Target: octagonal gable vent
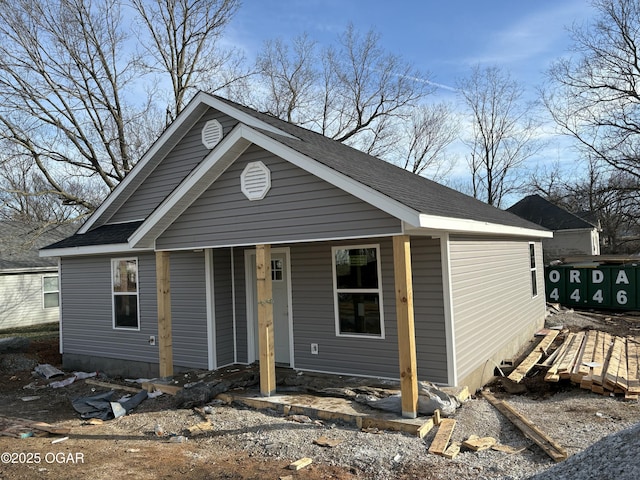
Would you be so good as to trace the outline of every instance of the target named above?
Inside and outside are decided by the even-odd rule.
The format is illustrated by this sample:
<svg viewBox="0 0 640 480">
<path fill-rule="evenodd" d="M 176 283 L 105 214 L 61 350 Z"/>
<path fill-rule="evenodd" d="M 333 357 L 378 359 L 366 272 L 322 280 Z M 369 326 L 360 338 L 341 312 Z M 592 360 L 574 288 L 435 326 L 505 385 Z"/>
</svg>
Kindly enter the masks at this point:
<svg viewBox="0 0 640 480">
<path fill-rule="evenodd" d="M 215 120 L 209 120 L 204 126 L 202 130 L 202 141 L 207 149 L 212 149 L 219 143 L 222 138 L 223 134 L 223 130 L 222 126 L 219 121 Z"/>
<path fill-rule="evenodd" d="M 241 189 L 244 195 L 251 201 L 264 199 L 271 186 L 270 170 L 260 161 L 248 163 L 241 175 Z"/>
</svg>

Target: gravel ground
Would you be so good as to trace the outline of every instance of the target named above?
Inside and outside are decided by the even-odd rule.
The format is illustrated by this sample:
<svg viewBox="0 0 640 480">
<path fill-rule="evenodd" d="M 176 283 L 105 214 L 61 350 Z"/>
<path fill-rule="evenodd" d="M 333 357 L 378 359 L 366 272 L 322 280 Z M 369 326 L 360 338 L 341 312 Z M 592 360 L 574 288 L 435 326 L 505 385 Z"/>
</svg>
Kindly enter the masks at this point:
<svg viewBox="0 0 640 480">
<path fill-rule="evenodd" d="M 308 457 L 314 461 L 310 467 L 293 474 L 294 478 L 375 479 L 577 479 L 640 479 L 634 456 L 640 445 L 640 404 L 615 397 L 598 395 L 564 382 L 552 384 L 542 381 L 539 375 L 526 379 L 527 394 L 507 395 L 499 382 L 489 387 L 569 452 L 570 458 L 557 465 L 536 445 L 530 441 L 480 395 L 464 403 L 452 416 L 457 421 L 451 441 L 462 441 L 473 435 L 494 437 L 500 444 L 512 447 L 518 454 L 489 450 L 478 452 L 464 450 L 452 460 L 427 453 L 436 429 L 422 439 L 395 432 L 367 433 L 344 423 L 317 422 L 299 423 L 271 410 L 258 411 L 213 401 L 212 431 L 188 436 L 188 441 L 179 445 L 155 436 L 154 427 L 160 424 L 167 433 L 184 434 L 187 428 L 203 420 L 192 409 L 171 409 L 174 400 L 166 395 L 145 401 L 130 415 L 98 425 L 84 425 L 71 409 L 69 398 L 91 394 L 91 387 L 81 381 L 59 390 L 46 389 L 34 392 L 44 397 L 40 402 L 22 402 L 19 397 L 32 393 L 21 388 L 29 379 L 21 374 L 7 376 L 0 391 L 0 410 L 7 415 L 53 421 L 71 427 L 70 440 L 60 444 L 68 451 L 80 450 L 86 454 L 87 466 L 57 471 L 55 465 L 47 465 L 44 470 L 22 469 L 0 465 L 0 479 L 45 478 L 80 478 L 109 479 L 129 475 L 138 478 L 224 478 L 237 479 L 285 477 L 293 473 L 285 467 L 297 459 Z M 621 334 L 637 326 L 636 318 L 622 318 L 563 312 L 550 318 L 548 324 L 559 323 L 578 329 L 587 327 L 605 329 Z M 50 439 L 17 440 L 0 437 L 0 450 L 12 452 L 17 446 L 50 450 Z M 313 444 L 321 436 L 342 442 L 332 449 Z M 6 361 L 13 367 L 20 365 L 20 359 L 12 354 Z"/>
</svg>

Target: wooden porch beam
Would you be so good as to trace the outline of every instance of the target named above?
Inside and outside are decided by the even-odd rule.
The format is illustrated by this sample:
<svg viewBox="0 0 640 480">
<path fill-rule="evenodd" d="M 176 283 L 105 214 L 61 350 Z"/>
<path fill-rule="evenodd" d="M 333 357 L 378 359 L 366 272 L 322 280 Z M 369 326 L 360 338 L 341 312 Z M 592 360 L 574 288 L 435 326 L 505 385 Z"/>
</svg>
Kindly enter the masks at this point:
<svg viewBox="0 0 640 480">
<path fill-rule="evenodd" d="M 271 266 L 271 245 L 256 245 L 257 306 L 258 322 L 259 352 L 260 386 L 262 396 L 270 396 L 275 393 L 276 387 L 275 354 L 274 337 L 273 304 Z"/>
<path fill-rule="evenodd" d="M 158 331 L 159 361 L 159 373 L 160 377 L 168 377 L 173 375 L 172 331 L 171 301 L 170 278 L 170 252 L 156 252 L 156 273 L 157 295 Z"/>
<path fill-rule="evenodd" d="M 417 369 L 415 334 L 412 278 L 410 240 L 408 235 L 393 236 L 394 268 L 397 324 L 398 338 L 401 393 L 402 416 L 408 418 L 416 418 L 418 402 Z"/>
</svg>

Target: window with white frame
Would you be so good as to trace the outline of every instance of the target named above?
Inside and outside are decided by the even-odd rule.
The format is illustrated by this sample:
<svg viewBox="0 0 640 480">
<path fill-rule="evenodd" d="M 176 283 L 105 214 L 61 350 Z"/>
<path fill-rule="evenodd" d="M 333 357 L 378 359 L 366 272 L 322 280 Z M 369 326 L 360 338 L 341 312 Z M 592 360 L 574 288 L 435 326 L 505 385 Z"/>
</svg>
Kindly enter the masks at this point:
<svg viewBox="0 0 640 480">
<path fill-rule="evenodd" d="M 111 259 L 113 310 L 113 327 L 119 329 L 139 329 L 138 288 L 138 262 L 136 258 Z"/>
<path fill-rule="evenodd" d="M 379 245 L 367 246 L 332 247 L 334 282 L 334 298 L 336 317 L 336 335 L 355 336 L 371 336 L 384 337 Z"/>
<path fill-rule="evenodd" d="M 43 308 L 55 308 L 59 307 L 59 279 L 57 275 L 53 275 L 51 276 L 44 276 L 42 279 L 43 303 Z"/>
<path fill-rule="evenodd" d="M 529 243 L 530 270 L 531 280 L 532 293 L 532 297 L 537 296 L 537 271 L 535 255 L 535 243 Z"/>
</svg>

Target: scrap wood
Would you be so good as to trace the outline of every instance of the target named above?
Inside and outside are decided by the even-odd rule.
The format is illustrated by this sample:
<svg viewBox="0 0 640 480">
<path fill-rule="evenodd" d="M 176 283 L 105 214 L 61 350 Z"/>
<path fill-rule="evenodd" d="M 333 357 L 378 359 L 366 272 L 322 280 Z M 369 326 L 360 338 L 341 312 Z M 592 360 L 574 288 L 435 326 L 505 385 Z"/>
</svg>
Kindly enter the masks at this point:
<svg viewBox="0 0 640 480">
<path fill-rule="evenodd" d="M 290 464 L 288 468 L 292 470 L 299 470 L 311 464 L 313 460 L 310 458 L 306 457 L 298 460 Z"/>
<path fill-rule="evenodd" d="M 86 384 L 97 386 L 110 389 L 116 389 L 125 391 L 133 393 L 139 393 L 141 389 L 112 383 L 104 382 L 92 379 L 93 378 L 89 378 L 85 380 Z"/>
<path fill-rule="evenodd" d="M 638 373 L 639 363 L 640 344 L 638 343 L 638 339 L 634 337 L 628 337 L 627 342 L 628 375 L 628 394 L 633 395 L 640 394 L 640 381 Z"/>
<path fill-rule="evenodd" d="M 483 397 L 488 401 L 499 411 L 504 415 L 528 438 L 533 441 L 543 449 L 554 461 L 559 462 L 566 459 L 568 456 L 567 451 L 549 437 L 530 421 L 516 410 L 510 405 L 504 401 L 496 399 L 490 392 L 483 392 Z"/>
<path fill-rule="evenodd" d="M 578 359 L 579 354 L 582 350 L 582 346 L 585 336 L 584 332 L 580 332 L 575 334 L 573 339 L 563 359 L 559 364 L 557 372 L 561 378 L 565 379 L 570 378 L 571 374 Z"/>
<path fill-rule="evenodd" d="M 545 354 L 559 333 L 557 330 L 544 330 L 544 336 L 534 349 L 518 366 L 508 377 L 512 381 L 519 383 L 534 366 L 539 362 L 543 355 L 547 355 Z"/>
<path fill-rule="evenodd" d="M 47 433 L 58 434 L 68 434 L 71 428 L 52 425 L 44 422 L 40 422 L 31 420 L 0 415 L 0 435 L 9 436 L 19 438 L 24 431 L 30 431 L 34 430 Z"/>
<path fill-rule="evenodd" d="M 492 437 L 480 437 L 477 435 L 471 435 L 466 440 L 462 442 L 462 446 L 471 450 L 475 451 L 479 451 L 486 450 L 492 447 L 497 444 L 497 440 Z"/>
<path fill-rule="evenodd" d="M 327 447 L 332 448 L 342 443 L 344 441 L 340 439 L 332 439 L 325 436 L 322 436 L 312 442 L 315 444 L 323 447 Z"/>
<path fill-rule="evenodd" d="M 209 421 L 205 421 L 191 426 L 187 428 L 187 430 L 191 435 L 195 435 L 195 434 L 208 432 L 213 430 L 214 428 L 213 424 Z"/>
<path fill-rule="evenodd" d="M 564 359 L 571 343 L 572 343 L 575 336 L 575 333 L 569 333 L 562 345 L 556 350 L 556 359 L 550 367 L 545 377 L 545 381 L 554 382 L 559 381 L 558 369 L 560 364 Z"/>
<path fill-rule="evenodd" d="M 441 420 L 437 433 L 428 450 L 432 454 L 442 455 L 446 449 L 454 429 L 456 422 L 457 421 L 453 419 L 446 418 Z"/>
<path fill-rule="evenodd" d="M 452 459 L 460 453 L 461 447 L 461 442 L 452 442 L 442 454 L 442 456 L 448 459 Z"/>
</svg>

